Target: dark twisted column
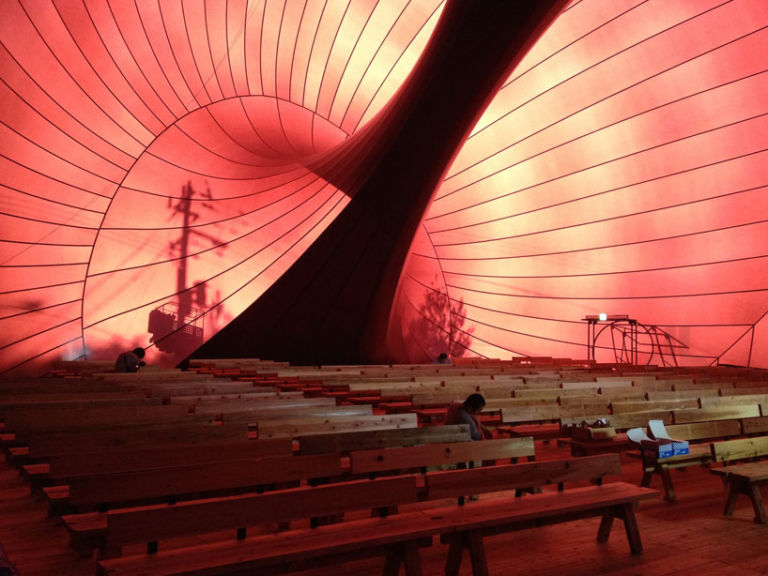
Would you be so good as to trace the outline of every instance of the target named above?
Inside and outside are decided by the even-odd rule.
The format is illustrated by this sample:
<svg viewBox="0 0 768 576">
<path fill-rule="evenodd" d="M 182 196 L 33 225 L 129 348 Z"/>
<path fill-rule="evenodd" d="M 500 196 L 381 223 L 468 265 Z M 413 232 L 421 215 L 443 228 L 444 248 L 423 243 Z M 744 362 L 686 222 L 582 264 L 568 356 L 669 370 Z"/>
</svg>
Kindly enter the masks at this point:
<svg viewBox="0 0 768 576">
<path fill-rule="evenodd" d="M 266 293 L 198 350 L 193 357 L 258 357 L 307 364 L 397 362 L 402 350 L 386 348 L 388 323 L 400 276 L 416 230 L 429 205 L 434 190 L 457 151 L 496 90 L 564 4 L 566 0 L 449 0 L 418 65 L 391 103 L 372 123 L 333 151 L 307 161 L 308 166 L 352 196 L 349 204 L 324 233 Z"/>
</svg>

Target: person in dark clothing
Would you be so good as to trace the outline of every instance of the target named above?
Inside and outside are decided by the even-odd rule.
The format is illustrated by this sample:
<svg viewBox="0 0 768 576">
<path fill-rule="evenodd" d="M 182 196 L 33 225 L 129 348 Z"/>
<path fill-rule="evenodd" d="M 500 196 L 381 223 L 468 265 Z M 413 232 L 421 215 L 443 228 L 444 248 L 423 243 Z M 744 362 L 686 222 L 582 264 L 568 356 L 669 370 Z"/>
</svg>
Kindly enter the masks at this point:
<svg viewBox="0 0 768 576">
<path fill-rule="evenodd" d="M 142 367 L 146 365 L 142 359 L 145 355 L 145 352 L 143 348 L 136 348 L 131 351 L 121 353 L 116 360 L 114 371 L 122 373 L 133 372 L 137 372 Z"/>
<path fill-rule="evenodd" d="M 482 410 L 486 403 L 484 397 L 478 393 L 473 393 L 466 398 L 463 403 L 453 402 L 449 405 L 445 420 L 445 424 L 465 424 L 469 425 L 470 431 L 471 440 L 479 440 L 492 437 L 492 432 L 480 422 L 477 416 Z"/>
</svg>

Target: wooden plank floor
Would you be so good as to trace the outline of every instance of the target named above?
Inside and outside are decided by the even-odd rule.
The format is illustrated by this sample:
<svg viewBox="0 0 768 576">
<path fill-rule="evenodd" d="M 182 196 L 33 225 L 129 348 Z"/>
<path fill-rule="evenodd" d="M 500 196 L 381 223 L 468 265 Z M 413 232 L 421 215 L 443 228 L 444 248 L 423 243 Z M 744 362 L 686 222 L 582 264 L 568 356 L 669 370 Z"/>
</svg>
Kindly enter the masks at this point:
<svg viewBox="0 0 768 576">
<path fill-rule="evenodd" d="M 608 543 L 600 544 L 595 541 L 598 519 L 593 519 L 546 527 L 487 539 L 489 563 L 492 575 L 533 574 L 540 576 L 594 576 L 598 574 L 616 576 L 688 576 L 695 573 L 713 576 L 751 576 L 768 574 L 768 526 L 753 524 L 751 507 L 746 500 L 740 500 L 733 518 L 723 518 L 724 489 L 719 479 L 700 467 L 673 472 L 679 501 L 671 505 L 661 500 L 642 502 L 637 513 L 645 552 L 639 556 L 630 555 L 621 523 L 616 523 Z M 21 576 L 90 575 L 94 574 L 94 560 L 77 558 L 69 549 L 66 531 L 55 519 L 47 518 L 45 502 L 33 499 L 16 470 L 0 461 L 0 543 Z M 305 576 L 319 576 L 332 573 L 336 576 L 365 576 L 380 573 L 381 562 L 368 561 L 302 572 Z M 426 576 L 442 574 L 446 548 L 438 543 L 423 552 Z M 624 460 L 624 479 L 639 483 L 640 462 L 627 456 Z M 537 453 L 546 458 L 569 455 L 566 450 L 555 445 L 537 443 Z M 460 574 L 471 574 L 466 557 Z M 658 479 L 654 478 L 653 488 L 659 488 Z"/>
</svg>

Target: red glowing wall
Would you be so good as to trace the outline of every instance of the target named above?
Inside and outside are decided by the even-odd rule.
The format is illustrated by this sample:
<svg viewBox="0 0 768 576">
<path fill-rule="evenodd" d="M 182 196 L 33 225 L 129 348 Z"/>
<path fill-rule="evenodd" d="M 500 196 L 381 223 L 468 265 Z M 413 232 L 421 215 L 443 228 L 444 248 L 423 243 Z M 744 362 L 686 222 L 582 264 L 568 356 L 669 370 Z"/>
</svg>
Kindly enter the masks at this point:
<svg viewBox="0 0 768 576">
<path fill-rule="evenodd" d="M 331 177 L 315 163 L 376 122 L 416 66 L 445 7 L 436 0 L 403 1 L 293 2 L 236 0 L 167 2 L 8 0 L 0 15 L 0 199 L 0 373 L 38 372 L 56 358 L 109 358 L 125 347 L 149 346 L 149 361 L 170 366 L 221 331 L 283 276 L 350 203 L 346 182 Z M 391 310 L 388 338 L 400 361 L 421 361 L 444 349 L 460 354 L 507 358 L 520 355 L 586 357 L 586 314 L 625 314 L 642 324 L 641 361 L 705 364 L 720 362 L 768 367 L 767 295 L 768 221 L 768 63 L 768 4 L 760 0 L 622 1 L 582 0 L 567 7 L 509 76 L 471 132 L 456 149 L 414 239 Z M 612 361 L 617 334 L 606 332 L 595 348 L 598 359 Z"/>
</svg>

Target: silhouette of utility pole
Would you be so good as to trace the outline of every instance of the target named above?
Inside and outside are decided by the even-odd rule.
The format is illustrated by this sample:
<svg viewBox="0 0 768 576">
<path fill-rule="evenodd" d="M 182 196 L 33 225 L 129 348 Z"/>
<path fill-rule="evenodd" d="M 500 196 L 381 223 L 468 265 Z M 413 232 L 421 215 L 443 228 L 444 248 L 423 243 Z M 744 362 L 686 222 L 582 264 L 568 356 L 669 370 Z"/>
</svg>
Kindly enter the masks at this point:
<svg viewBox="0 0 768 576">
<path fill-rule="evenodd" d="M 171 253 L 178 249 L 179 263 L 177 269 L 177 277 L 176 288 L 179 301 L 178 315 L 181 321 L 192 314 L 193 303 L 199 308 L 206 308 L 204 283 L 201 290 L 193 292 L 187 291 L 188 259 L 189 244 L 192 234 L 208 239 L 212 244 L 218 244 L 220 240 L 190 226 L 199 218 L 199 213 L 192 211 L 192 201 L 196 193 L 190 181 L 182 187 L 182 195 L 174 205 L 172 199 L 169 199 L 169 207 L 173 209 L 173 214 L 182 214 L 182 230 L 180 238 L 170 244 Z M 206 188 L 205 192 L 200 194 L 201 198 L 212 199 L 210 189 Z M 209 203 L 203 202 L 200 206 L 211 207 Z"/>
<path fill-rule="evenodd" d="M 177 199 L 169 199 L 168 203 L 172 216 L 180 214 L 182 218 L 181 236 L 169 244 L 170 256 L 178 258 L 176 278 L 176 288 L 177 302 L 169 302 L 153 310 L 150 314 L 149 331 L 153 333 L 152 339 L 160 350 L 181 354 L 188 354 L 191 348 L 203 343 L 203 325 L 197 318 L 199 311 L 207 307 L 205 282 L 200 283 L 194 291 L 188 288 L 188 265 L 190 241 L 193 235 L 207 239 L 214 245 L 221 244 L 219 239 L 193 227 L 194 222 L 199 219 L 200 214 L 192 209 L 192 204 L 196 194 L 190 180 L 182 187 L 181 196 Z M 212 198 L 210 188 L 199 194 L 203 200 L 198 206 L 209 208 L 213 205 L 204 201 Z"/>
</svg>

